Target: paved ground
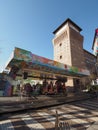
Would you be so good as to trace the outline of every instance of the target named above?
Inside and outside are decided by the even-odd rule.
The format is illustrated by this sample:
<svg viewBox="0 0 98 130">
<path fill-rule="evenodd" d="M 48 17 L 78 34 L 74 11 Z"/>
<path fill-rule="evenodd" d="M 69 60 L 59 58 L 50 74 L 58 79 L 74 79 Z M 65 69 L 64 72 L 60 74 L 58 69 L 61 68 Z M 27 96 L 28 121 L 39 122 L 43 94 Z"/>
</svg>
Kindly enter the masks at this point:
<svg viewBox="0 0 98 130">
<path fill-rule="evenodd" d="M 75 102 L 72 102 L 57 106 L 41 109 L 42 110 L 32 111 L 32 110 L 22 113 L 5 114 L 4 116 L 0 116 L 0 130 L 24 130 L 53 130 L 55 129 L 56 119 L 56 110 L 58 114 L 59 126 L 61 129 L 59 130 L 98 130 L 98 99 L 88 99 L 86 100 L 79 101 Z M 63 122 L 64 125 L 62 126 L 61 122 Z M 68 127 L 68 123 L 69 125 L 69 127 Z"/>
<path fill-rule="evenodd" d="M 28 98 L 26 97 L 0 97 L 0 114 L 8 113 L 11 112 L 11 113 L 14 112 L 21 111 L 29 109 L 39 109 L 45 107 L 54 106 L 60 104 L 62 104 L 75 101 L 87 99 L 92 97 L 89 94 L 85 93 L 79 93 L 77 94 L 68 94 L 67 96 L 61 95 L 50 95 L 44 96 L 46 95 L 40 95 L 35 98 L 35 97 Z"/>
</svg>

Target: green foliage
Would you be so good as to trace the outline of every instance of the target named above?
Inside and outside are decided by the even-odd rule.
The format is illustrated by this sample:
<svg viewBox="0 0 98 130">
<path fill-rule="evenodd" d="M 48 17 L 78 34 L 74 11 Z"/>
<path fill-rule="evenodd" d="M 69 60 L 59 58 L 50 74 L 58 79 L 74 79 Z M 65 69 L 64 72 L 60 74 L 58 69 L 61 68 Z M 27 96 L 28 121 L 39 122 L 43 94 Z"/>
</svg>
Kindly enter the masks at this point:
<svg viewBox="0 0 98 130">
<path fill-rule="evenodd" d="M 96 79 L 96 75 L 94 74 L 92 74 L 89 76 L 90 80 L 95 80 Z"/>
<path fill-rule="evenodd" d="M 88 91 L 93 92 L 98 91 L 98 85 L 88 85 L 87 87 Z"/>
</svg>

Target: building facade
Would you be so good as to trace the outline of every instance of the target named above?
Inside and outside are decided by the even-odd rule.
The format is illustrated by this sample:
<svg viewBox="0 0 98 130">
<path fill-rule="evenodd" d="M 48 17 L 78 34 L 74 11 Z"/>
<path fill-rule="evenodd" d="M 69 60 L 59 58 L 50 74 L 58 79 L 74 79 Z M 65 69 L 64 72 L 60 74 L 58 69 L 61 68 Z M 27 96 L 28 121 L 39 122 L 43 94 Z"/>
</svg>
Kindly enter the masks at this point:
<svg viewBox="0 0 98 130">
<path fill-rule="evenodd" d="M 84 69 L 88 69 L 91 73 L 94 73 L 95 71 L 95 67 L 96 57 L 94 55 L 87 51 L 83 49 L 83 42 L 84 38 L 81 34 L 82 29 L 70 19 L 69 18 L 65 21 L 53 32 L 54 36 L 53 40 L 51 41 L 53 41 L 54 55 L 54 60 L 58 61 L 65 64 L 73 66 Z M 77 79 L 72 80 L 74 79 L 72 78 L 68 78 L 68 79 L 67 85 L 70 86 L 74 86 L 76 83 Z"/>
</svg>

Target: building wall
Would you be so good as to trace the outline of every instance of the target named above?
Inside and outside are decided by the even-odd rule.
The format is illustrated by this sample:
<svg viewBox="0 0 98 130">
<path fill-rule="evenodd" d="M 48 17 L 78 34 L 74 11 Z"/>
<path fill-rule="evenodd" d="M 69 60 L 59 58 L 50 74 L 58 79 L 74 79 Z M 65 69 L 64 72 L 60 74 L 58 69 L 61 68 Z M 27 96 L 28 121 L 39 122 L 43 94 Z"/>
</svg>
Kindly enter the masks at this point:
<svg viewBox="0 0 98 130">
<path fill-rule="evenodd" d="M 55 36 L 53 40 L 54 54 L 54 60 L 58 61 L 65 64 L 65 63 L 69 65 L 71 65 L 71 52 L 70 54 L 71 50 L 70 45 L 69 32 L 69 28 L 70 27 L 66 26 L 65 30 L 64 30 L 60 33 L 59 33 Z"/>
<path fill-rule="evenodd" d="M 73 66 L 80 68 L 88 69 L 91 73 L 96 72 L 95 67 L 95 63 L 96 59 L 94 55 L 90 53 L 83 49 L 83 43 L 84 37 L 80 34 L 80 30 L 72 23 L 71 22 L 67 22 L 65 25 L 60 28 L 59 29 L 55 34 L 54 38 L 53 39 L 54 56 L 54 60 L 55 60 L 62 63 Z M 74 86 L 74 82 L 76 82 L 75 79 L 72 78 L 68 78 L 68 82 L 66 84 L 69 86 Z"/>
<path fill-rule="evenodd" d="M 70 39 L 69 37 L 70 41 L 71 53 L 71 60 L 72 64 L 70 65 L 75 66 L 79 68 L 83 68 L 86 69 L 85 61 L 84 57 L 83 44 L 83 39 L 84 39 L 82 35 L 78 32 L 77 32 L 71 28 L 70 28 L 69 32 L 70 30 Z"/>
<path fill-rule="evenodd" d="M 53 40 L 54 54 L 54 60 L 59 61 L 59 62 L 73 66 L 79 67 L 79 68 L 83 67 L 81 68 L 86 68 L 85 63 L 84 55 L 83 46 L 83 37 L 80 33 L 80 32 L 77 31 L 68 24 L 67 23 L 65 30 L 61 31 L 61 32 L 56 34 Z"/>
<path fill-rule="evenodd" d="M 67 23 L 61 30 L 56 33 L 54 39 L 53 39 L 54 55 L 54 60 L 55 60 L 68 65 L 77 67 L 82 68 L 86 68 L 85 65 L 84 59 L 83 46 L 83 37 L 78 30 L 69 23 Z M 74 84 L 73 80 L 72 78 L 68 78 L 68 82 L 66 84 L 69 86 L 73 86 Z"/>
<path fill-rule="evenodd" d="M 96 71 L 95 65 L 96 61 L 96 56 L 95 56 L 86 50 L 83 50 L 84 52 L 85 63 L 87 68 L 90 72 L 91 74 L 94 73 L 95 75 Z"/>
</svg>

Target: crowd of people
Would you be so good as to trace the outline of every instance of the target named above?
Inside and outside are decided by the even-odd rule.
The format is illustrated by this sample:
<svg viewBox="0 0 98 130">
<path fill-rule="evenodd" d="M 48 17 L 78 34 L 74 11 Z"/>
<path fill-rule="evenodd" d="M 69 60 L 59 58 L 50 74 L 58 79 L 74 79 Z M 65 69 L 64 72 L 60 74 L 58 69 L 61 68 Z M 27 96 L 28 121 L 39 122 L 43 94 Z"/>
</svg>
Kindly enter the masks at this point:
<svg viewBox="0 0 98 130">
<path fill-rule="evenodd" d="M 54 82 L 50 81 L 50 82 L 44 81 L 43 84 L 43 94 L 54 94 L 65 93 L 66 89 L 65 82 L 57 81 Z"/>
<path fill-rule="evenodd" d="M 37 83 L 32 85 L 29 83 L 24 84 L 21 86 L 22 85 L 17 85 L 18 95 L 19 93 L 19 92 L 24 96 L 29 96 L 29 97 L 33 95 L 47 94 L 45 95 L 50 94 L 60 94 L 61 93 L 65 95 L 67 94 L 65 82 L 57 81 L 59 80 L 55 81 L 50 81 L 44 80 L 42 83 L 42 84 L 38 82 Z"/>
</svg>

